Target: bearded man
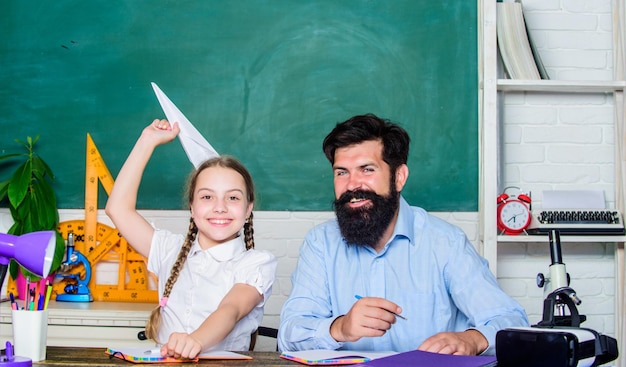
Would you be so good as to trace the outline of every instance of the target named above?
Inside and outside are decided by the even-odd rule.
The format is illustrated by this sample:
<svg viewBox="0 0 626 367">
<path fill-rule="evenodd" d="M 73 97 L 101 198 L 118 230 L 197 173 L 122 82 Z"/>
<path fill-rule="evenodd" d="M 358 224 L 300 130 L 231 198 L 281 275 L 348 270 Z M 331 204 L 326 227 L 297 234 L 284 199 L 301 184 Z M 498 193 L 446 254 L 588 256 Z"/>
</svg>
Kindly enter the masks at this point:
<svg viewBox="0 0 626 367">
<path fill-rule="evenodd" d="M 495 355 L 495 335 L 500 329 L 530 325 L 524 309 L 500 288 L 485 259 L 478 254 L 461 229 L 429 214 L 421 208 L 409 205 L 401 194 L 409 174 L 407 163 L 410 139 L 408 133 L 399 125 L 371 114 L 355 116 L 337 125 L 323 141 L 323 151 L 330 162 L 334 173 L 335 208 L 336 218 L 319 225 L 308 232 L 301 247 L 297 266 L 292 275 L 292 290 L 282 309 L 277 344 L 282 352 L 314 349 L 384 351 L 402 352 L 417 349 L 438 353 L 472 355 Z"/>
</svg>

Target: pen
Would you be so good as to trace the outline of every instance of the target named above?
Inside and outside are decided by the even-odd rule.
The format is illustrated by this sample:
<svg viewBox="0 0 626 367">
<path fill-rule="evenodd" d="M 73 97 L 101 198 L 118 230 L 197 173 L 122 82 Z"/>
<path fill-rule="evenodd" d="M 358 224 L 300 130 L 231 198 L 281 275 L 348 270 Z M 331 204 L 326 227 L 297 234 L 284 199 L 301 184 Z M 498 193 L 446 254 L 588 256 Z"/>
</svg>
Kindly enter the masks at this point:
<svg viewBox="0 0 626 367">
<path fill-rule="evenodd" d="M 42 309 L 46 310 L 48 307 L 48 305 L 50 298 L 52 290 L 52 286 L 50 285 L 49 281 L 46 281 L 46 292 L 44 304 L 44 308 Z"/>
<path fill-rule="evenodd" d="M 41 310 L 43 310 L 43 307 L 45 303 L 45 299 L 47 290 L 47 284 L 50 282 L 45 278 L 41 278 L 38 284 L 38 292 L 37 290 L 38 296 L 38 305 L 41 304 L 42 306 Z"/>
<path fill-rule="evenodd" d="M 24 308 L 25 310 L 29 310 L 30 296 L 30 277 L 27 277 L 26 282 L 26 288 L 24 294 Z"/>
<path fill-rule="evenodd" d="M 33 303 L 35 306 L 36 307 L 35 310 L 40 310 L 39 306 L 40 294 L 39 295 L 40 289 L 40 282 L 36 282 L 34 286 L 33 287 Z"/>
<path fill-rule="evenodd" d="M 408 320 L 408 319 L 401 315 L 391 311 L 387 310 L 389 312 L 402 319 L 407 320 Z M 362 298 L 363 297 L 359 295 L 355 295 L 355 298 L 358 300 Z"/>
<path fill-rule="evenodd" d="M 34 284 L 33 286 L 30 290 L 29 295 L 29 300 L 28 300 L 30 307 L 29 309 L 32 310 L 36 310 L 35 306 L 35 289 Z"/>
<path fill-rule="evenodd" d="M 12 310 L 18 310 L 18 306 L 15 300 L 14 296 L 12 292 L 9 293 L 9 294 Z"/>
<path fill-rule="evenodd" d="M 40 310 L 44 310 L 44 299 L 43 297 L 39 297 L 37 303 L 37 310 L 42 311 Z"/>
</svg>

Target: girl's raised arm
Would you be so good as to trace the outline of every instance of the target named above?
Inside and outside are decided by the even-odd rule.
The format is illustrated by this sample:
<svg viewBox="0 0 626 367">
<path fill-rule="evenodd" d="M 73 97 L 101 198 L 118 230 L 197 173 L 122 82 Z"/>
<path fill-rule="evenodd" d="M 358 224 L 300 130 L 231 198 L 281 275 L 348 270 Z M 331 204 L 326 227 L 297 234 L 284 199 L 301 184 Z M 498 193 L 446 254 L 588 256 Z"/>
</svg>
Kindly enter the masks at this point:
<svg viewBox="0 0 626 367">
<path fill-rule="evenodd" d="M 117 177 L 106 205 L 105 211 L 122 235 L 135 250 L 145 257 L 148 257 L 154 228 L 136 211 L 136 204 L 139 187 L 144 170 L 155 148 L 159 145 L 172 141 L 180 131 L 177 122 L 172 127 L 167 120 L 156 119 L 144 129 L 121 169 Z"/>
</svg>

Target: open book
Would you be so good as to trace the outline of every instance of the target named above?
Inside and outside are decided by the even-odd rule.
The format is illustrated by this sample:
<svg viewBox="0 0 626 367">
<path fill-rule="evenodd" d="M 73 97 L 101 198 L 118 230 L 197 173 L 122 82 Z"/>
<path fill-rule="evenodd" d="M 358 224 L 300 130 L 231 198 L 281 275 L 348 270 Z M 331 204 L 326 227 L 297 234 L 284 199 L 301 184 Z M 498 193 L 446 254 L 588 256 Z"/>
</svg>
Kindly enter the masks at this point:
<svg viewBox="0 0 626 367">
<path fill-rule="evenodd" d="M 235 359 L 254 359 L 250 356 L 227 351 L 214 351 L 202 353 L 196 358 L 192 359 L 180 359 L 169 357 L 162 357 L 158 348 L 154 349 L 131 347 L 124 347 L 120 348 L 107 348 L 105 353 L 124 360 L 135 363 L 158 363 L 181 362 L 196 362 L 200 359 L 214 359 L 218 360 Z"/>
<path fill-rule="evenodd" d="M 284 352 L 280 355 L 281 358 L 290 360 L 307 365 L 340 365 L 361 363 L 395 354 L 396 352 L 357 351 L 344 350 L 308 350 L 304 351 Z"/>
</svg>

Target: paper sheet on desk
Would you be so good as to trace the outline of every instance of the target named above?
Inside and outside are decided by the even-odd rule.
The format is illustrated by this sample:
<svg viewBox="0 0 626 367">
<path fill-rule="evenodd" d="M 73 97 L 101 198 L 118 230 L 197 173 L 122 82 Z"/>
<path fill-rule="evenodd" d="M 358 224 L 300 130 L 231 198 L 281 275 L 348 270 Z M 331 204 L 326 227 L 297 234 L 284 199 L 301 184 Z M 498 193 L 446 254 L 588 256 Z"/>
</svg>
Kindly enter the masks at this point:
<svg viewBox="0 0 626 367">
<path fill-rule="evenodd" d="M 543 192 L 542 209 L 605 209 L 606 207 L 604 193 L 602 190 L 548 190 Z"/>
<path fill-rule="evenodd" d="M 210 158 L 220 156 L 217 152 L 183 114 L 160 89 L 153 81 L 151 84 L 159 102 L 168 120 L 172 124 L 177 121 L 180 128 L 179 139 L 191 163 L 197 168 L 201 163 Z"/>
</svg>

